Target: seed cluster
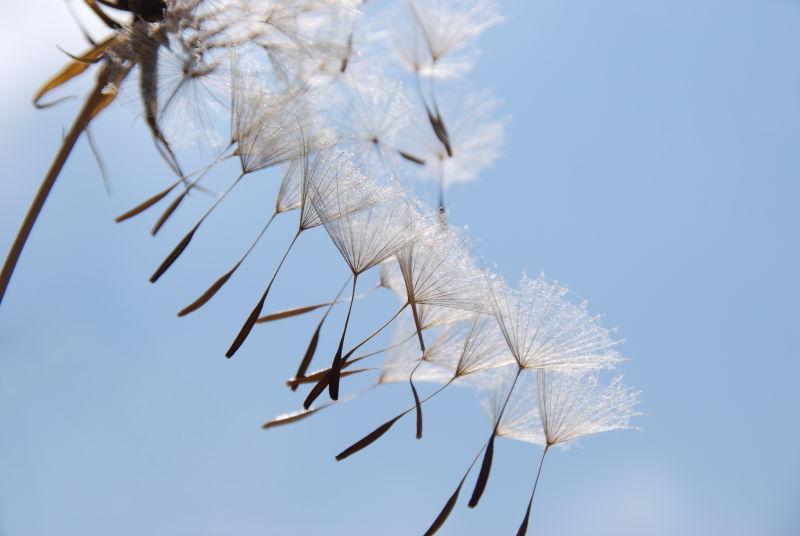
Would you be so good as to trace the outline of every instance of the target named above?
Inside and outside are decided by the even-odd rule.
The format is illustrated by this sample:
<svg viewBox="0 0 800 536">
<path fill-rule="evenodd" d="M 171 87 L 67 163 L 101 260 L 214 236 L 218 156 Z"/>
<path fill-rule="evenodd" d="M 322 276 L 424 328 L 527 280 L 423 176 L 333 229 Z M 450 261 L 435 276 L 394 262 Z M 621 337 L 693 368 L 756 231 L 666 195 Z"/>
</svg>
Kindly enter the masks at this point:
<svg viewBox="0 0 800 536">
<path fill-rule="evenodd" d="M 486 92 L 465 90 L 467 76 L 476 57 L 475 38 L 501 20 L 491 0 L 411 0 L 388 2 L 357 0 L 83 0 L 111 32 L 74 58 L 39 90 L 33 100 L 39 108 L 54 104 L 49 95 L 68 81 L 93 69 L 97 77 L 34 201 L 0 276 L 0 300 L 42 205 L 75 144 L 97 115 L 117 98 L 122 88 L 135 84 L 143 118 L 160 155 L 176 177 L 171 184 L 118 217 L 118 223 L 154 212 L 153 235 L 197 192 L 208 192 L 203 182 L 220 162 L 238 158 L 240 171 L 149 277 L 154 284 L 177 262 L 206 221 L 236 186 L 267 169 L 281 169 L 281 183 L 263 227 L 237 261 L 177 315 L 185 316 L 208 304 L 246 260 L 279 214 L 298 212 L 297 230 L 225 354 L 230 358 L 246 343 L 255 325 L 322 311 L 289 389 L 305 389 L 303 409 L 266 422 L 264 429 L 295 422 L 341 402 L 347 377 L 375 374 L 375 386 L 401 382 L 409 385 L 411 406 L 339 453 L 335 459 L 343 460 L 378 440 L 406 415 L 415 415 L 417 439 L 423 437 L 423 406 L 452 384 L 474 388 L 485 400 L 493 429 L 426 534 L 434 534 L 448 518 L 473 467 L 482 459 L 468 506 L 476 507 L 487 486 L 497 437 L 541 444 L 543 451 L 527 510 L 517 535 L 526 531 L 544 457 L 551 447 L 604 431 L 627 428 L 636 411 L 637 393 L 624 386 L 620 377 L 604 377 L 622 361 L 612 334 L 559 284 L 543 276 L 527 277 L 513 288 L 477 260 L 465 234 L 447 222 L 445 189 L 454 183 L 473 180 L 500 154 L 505 120 L 494 117 L 497 101 Z M 325 230 L 351 274 L 330 300 L 269 314 L 264 311 L 282 265 L 301 234 L 318 227 Z M 356 302 L 358 283 L 368 271 L 379 271 L 379 288 L 398 296 L 399 307 L 357 344 L 348 340 L 348 328 Z M 311 372 L 322 331 L 334 306 L 348 308 L 332 360 Z M 432 177 L 438 188 L 437 208 L 430 208 L 410 191 L 408 177 Z M 182 163 L 184 150 L 213 151 L 213 159 L 199 170 L 186 171 Z M 374 338 L 394 324 L 398 325 L 390 346 L 367 351 Z M 430 394 L 420 396 L 421 382 L 439 384 Z M 114 18 L 128 11 L 127 21 Z"/>
</svg>

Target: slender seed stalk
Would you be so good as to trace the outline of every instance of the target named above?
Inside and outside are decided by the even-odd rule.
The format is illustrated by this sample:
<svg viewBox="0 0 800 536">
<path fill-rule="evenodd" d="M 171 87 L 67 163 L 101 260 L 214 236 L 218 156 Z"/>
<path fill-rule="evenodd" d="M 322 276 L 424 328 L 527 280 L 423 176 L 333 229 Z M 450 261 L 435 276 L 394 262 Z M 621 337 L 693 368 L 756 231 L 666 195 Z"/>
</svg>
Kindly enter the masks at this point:
<svg viewBox="0 0 800 536">
<path fill-rule="evenodd" d="M 269 313 L 260 317 L 257 321 L 259 324 L 271 322 L 303 315 L 314 311 L 321 308 L 326 308 L 331 306 L 332 302 L 329 301 L 325 302 L 287 309 L 273 313 Z"/>
<path fill-rule="evenodd" d="M 413 333 L 402 341 L 388 347 L 384 348 L 344 361 L 342 365 L 342 377 L 346 376 L 347 369 L 360 361 L 385 352 L 400 346 L 415 336 Z M 291 378 L 286 381 L 287 385 L 291 386 L 295 384 L 303 384 L 317 382 L 324 378 L 326 375 L 330 374 L 331 368 L 329 367 L 324 369 L 320 369 L 311 373 L 307 373 L 300 377 Z M 360 372 L 376 370 L 380 370 L 381 367 L 373 367 L 369 368 L 359 369 Z"/>
<path fill-rule="evenodd" d="M 200 182 L 214 166 L 222 160 L 230 156 L 225 154 L 233 144 L 231 144 L 212 162 L 201 169 L 198 176 L 192 181 L 188 183 L 186 181 L 187 177 L 183 176 L 167 191 L 170 191 L 180 184 L 184 184 L 184 189 L 165 209 L 156 221 L 150 231 L 152 236 L 156 236 L 161 229 L 175 212 L 186 197 L 188 197 L 193 189 L 197 189 L 203 191 L 208 191 L 199 185 Z M 117 219 L 118 222 L 128 214 L 135 215 L 142 211 L 137 211 L 134 209 Z M 143 208 L 149 208 L 150 204 Z"/>
<path fill-rule="evenodd" d="M 153 206 L 162 200 L 178 186 L 181 182 L 180 178 L 165 189 L 160 191 L 134 207 L 115 218 L 115 223 L 120 223 L 140 214 Z"/>
<path fill-rule="evenodd" d="M 432 524 L 425 533 L 425 536 L 432 536 L 443 526 L 453 509 L 466 479 L 480 456 L 483 452 L 487 445 L 484 445 L 476 454 L 459 483 L 454 492 L 445 504 L 445 505 Z"/>
<path fill-rule="evenodd" d="M 151 276 L 149 281 L 154 284 L 165 273 L 187 248 L 194 235 L 205 220 L 239 182 L 245 174 L 241 173 L 225 191 L 215 201 L 206 211 L 192 228 L 173 249 Z M 187 189 L 180 195 L 184 195 Z"/>
<path fill-rule="evenodd" d="M 470 508 L 474 508 L 477 504 L 485 488 L 489 476 L 489 472 L 493 455 L 493 444 L 502 415 L 510 399 L 511 395 L 523 369 L 519 367 L 511 387 L 502 407 L 491 435 L 489 439 L 480 449 L 466 471 L 454 493 L 450 498 L 425 535 L 431 536 L 439 530 L 450 514 L 454 506 L 464 482 L 469 473 L 474 466 L 480 454 L 486 451 L 480 472 L 477 480 L 475 489 L 468 505 Z"/>
<path fill-rule="evenodd" d="M 217 279 L 203 294 L 190 304 L 182 309 L 176 314 L 180 317 L 185 316 L 201 307 L 211 299 L 223 286 L 249 255 L 266 232 L 279 212 L 274 212 L 246 251 L 234 265 L 224 274 Z"/>
<path fill-rule="evenodd" d="M 185 177 L 180 178 L 169 186 L 122 214 L 115 218 L 115 223 L 120 223 L 136 216 L 147 210 L 162 200 L 187 178 L 198 173 L 200 174 L 189 184 L 187 189 L 175 200 L 167 207 L 151 230 L 151 234 L 155 235 L 168 218 L 183 198 L 183 196 L 188 194 L 190 190 L 197 189 L 209 193 L 209 191 L 199 185 L 200 181 L 212 167 L 222 160 L 228 158 L 233 155 L 225 155 L 232 145 L 232 143 L 211 163 Z M 171 207 L 175 204 L 175 208 Z"/>
<path fill-rule="evenodd" d="M 296 241 L 302 231 L 300 228 L 294 236 L 281 259 L 260 299 L 248 317 L 231 345 L 225 355 L 228 359 L 232 357 L 243 343 L 249 334 L 259 317 L 262 311 L 269 292 L 283 264 Z"/>
<path fill-rule="evenodd" d="M 308 409 L 322 392 L 330 385 L 332 374 L 332 367 L 326 370 L 324 374 L 319 380 L 309 393 L 303 403 L 304 408 Z M 346 368 L 349 364 L 348 360 L 352 354 L 387 327 L 408 305 L 407 302 L 395 312 L 390 319 L 385 322 L 381 327 L 374 331 L 371 335 L 364 339 L 354 347 L 346 354 L 342 358 L 341 369 Z"/>
<path fill-rule="evenodd" d="M 364 359 L 375 356 L 401 346 L 416 336 L 414 332 L 403 340 L 390 346 L 365 354 L 347 360 L 343 360 L 342 369 L 342 376 L 344 377 L 348 368 Z M 320 369 L 310 374 L 306 373 L 302 376 L 288 379 L 285 383 L 289 386 L 315 382 L 319 381 L 326 375 L 330 374 L 330 367 L 324 369 Z M 358 370 L 362 372 L 376 370 L 380 370 L 380 367 L 371 367 Z"/>
<path fill-rule="evenodd" d="M 343 368 L 347 366 L 355 363 L 359 361 L 373 356 L 378 355 L 399 347 L 415 337 L 417 333 L 412 333 L 402 340 L 391 345 L 371 352 L 357 356 L 357 357 L 346 360 L 346 362 L 343 366 Z"/>
<path fill-rule="evenodd" d="M 473 493 L 468 504 L 469 508 L 476 508 L 488 482 L 493 458 L 493 447 L 499 425 L 512 394 L 523 369 L 520 365 L 505 400 L 497 417 L 497 421 L 487 442 L 486 447 L 486 452 Z"/>
<path fill-rule="evenodd" d="M 337 401 L 329 401 L 320 405 L 309 409 L 305 409 L 279 416 L 263 424 L 261 429 L 267 429 L 297 422 L 306 418 L 320 411 L 329 407 L 334 407 L 342 404 L 346 402 L 360 397 L 368 393 L 379 384 L 374 384 L 358 392 L 347 396 Z"/>
<path fill-rule="evenodd" d="M 525 516 L 517 532 L 517 536 L 525 536 L 528 528 L 532 505 L 537 487 L 538 483 L 540 477 L 545 456 L 547 453 L 550 446 L 548 443 L 545 447 L 541 457 L 537 472 L 532 491 L 527 508 Z"/>
<path fill-rule="evenodd" d="M 372 432 L 350 446 L 336 456 L 336 460 L 340 461 L 365 448 L 374 442 L 389 430 L 389 428 L 403 417 L 440 393 L 453 382 L 457 378 L 453 378 L 425 398 L 415 404 L 387 421 Z"/>
<path fill-rule="evenodd" d="M 343 357 L 344 361 L 347 361 L 349 357 L 353 355 L 356 351 L 380 333 L 394 321 L 409 304 L 407 301 L 382 325 L 348 351 Z"/>
<path fill-rule="evenodd" d="M 314 383 L 318 382 L 330 374 L 330 367 L 318 370 L 307 374 L 300 378 L 292 378 L 286 381 L 287 386 Z M 372 371 L 381 370 L 380 367 L 371 367 L 355 369 L 352 369 L 346 366 L 353 364 L 355 362 L 350 362 L 345 364 L 341 373 L 341 378 Z M 325 385 L 327 388 L 327 383 Z"/>
</svg>

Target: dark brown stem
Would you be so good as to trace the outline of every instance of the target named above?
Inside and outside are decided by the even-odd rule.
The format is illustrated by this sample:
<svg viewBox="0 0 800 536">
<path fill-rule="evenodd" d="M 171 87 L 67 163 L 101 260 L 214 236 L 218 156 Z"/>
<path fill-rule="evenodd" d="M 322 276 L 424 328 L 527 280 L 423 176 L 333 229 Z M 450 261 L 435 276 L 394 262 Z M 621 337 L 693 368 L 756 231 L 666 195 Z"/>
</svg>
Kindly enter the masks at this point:
<svg viewBox="0 0 800 536">
<path fill-rule="evenodd" d="M 273 313 L 270 313 L 260 317 L 257 321 L 258 324 L 277 321 L 307 314 L 321 308 L 331 306 L 332 302 L 323 302 L 316 304 L 308 305 L 284 310 Z"/>
<path fill-rule="evenodd" d="M 400 156 L 408 161 L 421 166 L 424 166 L 426 162 L 423 159 L 412 154 L 401 150 L 397 150 Z"/>
<path fill-rule="evenodd" d="M 478 503 L 485 490 L 490 474 L 491 467 L 493 460 L 494 442 L 496 438 L 496 434 L 493 433 L 488 441 L 485 453 L 472 495 L 469 501 L 468 506 L 473 509 Z"/>
<path fill-rule="evenodd" d="M 117 21 L 112 18 L 103 11 L 93 2 L 88 0 L 84 0 L 88 7 L 97 15 L 106 26 L 113 30 L 119 30 L 123 26 Z M 108 0 L 96 0 L 101 4 L 108 5 Z M 122 9 L 121 7 L 116 9 Z"/>
<path fill-rule="evenodd" d="M 329 385 L 331 376 L 330 372 L 325 373 L 314 386 L 309 393 L 303 403 L 304 409 L 309 409 L 313 403 L 322 393 Z"/>
</svg>

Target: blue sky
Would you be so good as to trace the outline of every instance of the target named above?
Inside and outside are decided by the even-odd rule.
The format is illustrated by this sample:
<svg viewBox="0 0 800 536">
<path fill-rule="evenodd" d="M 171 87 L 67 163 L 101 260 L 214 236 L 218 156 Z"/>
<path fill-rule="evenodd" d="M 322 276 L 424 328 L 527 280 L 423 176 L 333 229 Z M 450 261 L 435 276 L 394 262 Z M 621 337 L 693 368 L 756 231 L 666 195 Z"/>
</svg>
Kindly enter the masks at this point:
<svg viewBox="0 0 800 536">
<path fill-rule="evenodd" d="M 475 184 L 455 186 L 448 194 L 453 222 L 468 225 L 481 253 L 512 281 L 524 270 L 544 273 L 568 285 L 624 339 L 626 381 L 644 391 L 639 430 L 601 435 L 547 459 L 530 534 L 699 535 L 711 534 L 788 536 L 800 533 L 799 348 L 796 323 L 800 283 L 800 61 L 800 2 L 785 0 L 539 0 L 501 3 L 506 22 L 486 34 L 475 80 L 494 89 L 511 118 L 505 156 Z M 420 534 L 446 499 L 489 427 L 474 395 L 455 389 L 427 408 L 425 440 L 413 440 L 413 421 L 403 422 L 378 444 L 342 463 L 332 455 L 408 403 L 407 388 L 380 390 L 292 427 L 263 432 L 259 424 L 299 403 L 280 383 L 292 373 L 315 324 L 311 317 L 260 328 L 231 362 L 222 356 L 292 232 L 293 215 L 277 223 L 258 255 L 209 307 L 186 319 L 173 314 L 225 269 L 263 218 L 278 181 L 268 173 L 242 186 L 182 261 L 154 287 L 146 279 L 194 218 L 185 210 L 157 240 L 147 236 L 148 220 L 115 225 L 112 218 L 159 188 L 169 176 L 132 111 L 120 106 L 99 120 L 94 129 L 111 172 L 114 194 L 108 198 L 86 144 L 79 144 L 45 208 L 0 311 L 0 534 L 5 536 L 59 534 L 247 535 L 264 534 Z M 54 45 L 77 51 L 83 45 L 60 0 L 14 2 L 0 21 L 0 67 L 5 74 L 1 104 L 0 250 L 5 251 L 78 103 L 37 113 L 29 104 L 31 92 L 65 60 Z M 459 504 L 443 534 L 512 534 L 520 521 L 540 451 L 529 445 L 500 441 L 487 494 L 474 512 Z M 330 297 L 347 271 L 320 230 L 300 239 L 272 294 L 272 310 Z M 356 306 L 354 337 L 395 305 L 389 297 L 378 295 Z M 334 347 L 336 332 L 328 330 L 322 348 Z"/>
</svg>

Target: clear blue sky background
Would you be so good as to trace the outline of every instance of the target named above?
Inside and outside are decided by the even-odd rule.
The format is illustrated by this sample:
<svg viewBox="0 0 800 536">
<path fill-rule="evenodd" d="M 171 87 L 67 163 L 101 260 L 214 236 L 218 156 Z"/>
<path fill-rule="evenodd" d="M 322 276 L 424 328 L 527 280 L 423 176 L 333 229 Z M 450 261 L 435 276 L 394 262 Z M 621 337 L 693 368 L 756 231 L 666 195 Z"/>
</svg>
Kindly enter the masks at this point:
<svg viewBox="0 0 800 536">
<path fill-rule="evenodd" d="M 511 116 L 506 156 L 477 183 L 451 190 L 452 220 L 469 226 L 482 254 L 511 279 L 540 269 L 568 285 L 625 338 L 627 382 L 644 390 L 640 430 L 602 435 L 547 460 L 531 534 L 792 536 L 800 533 L 800 377 L 797 304 L 800 297 L 800 2 L 790 0 L 540 0 L 503 2 L 507 22 L 487 34 L 476 78 L 495 89 Z M 290 428 L 261 432 L 260 422 L 299 404 L 280 382 L 292 373 L 314 326 L 312 317 L 259 328 L 231 362 L 222 357 L 295 225 L 293 215 L 280 222 L 255 259 L 207 309 L 180 321 L 173 314 L 227 267 L 266 214 L 278 179 L 269 173 L 251 180 L 213 217 L 188 254 L 156 287 L 146 279 L 200 208 L 186 209 L 156 241 L 147 236 L 148 219 L 116 226 L 112 218 L 165 183 L 168 175 L 131 110 L 117 107 L 94 127 L 111 172 L 115 195 L 108 199 L 86 144 L 79 145 L 47 204 L 0 310 L 0 535 L 95 535 L 420 534 L 442 505 L 489 427 L 473 394 L 455 389 L 428 407 L 425 440 L 415 442 L 410 419 L 372 448 L 340 464 L 332 459 L 337 451 L 409 402 L 407 388 L 382 390 Z M 0 104 L 0 248 L 4 253 L 78 103 L 35 112 L 28 101 L 36 85 L 65 61 L 54 45 L 79 51 L 81 39 L 59 0 L 4 2 L 0 28 L 0 68 L 4 74 Z M 501 441 L 486 497 L 475 512 L 459 504 L 444 534 L 512 534 L 520 521 L 540 450 L 532 446 Z M 323 232 L 303 237 L 275 288 L 271 310 L 328 298 L 346 272 Z M 392 309 L 391 298 L 376 295 L 355 308 L 356 336 Z M 327 331 L 322 348 L 334 347 L 335 330 Z"/>
</svg>

